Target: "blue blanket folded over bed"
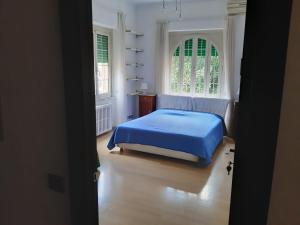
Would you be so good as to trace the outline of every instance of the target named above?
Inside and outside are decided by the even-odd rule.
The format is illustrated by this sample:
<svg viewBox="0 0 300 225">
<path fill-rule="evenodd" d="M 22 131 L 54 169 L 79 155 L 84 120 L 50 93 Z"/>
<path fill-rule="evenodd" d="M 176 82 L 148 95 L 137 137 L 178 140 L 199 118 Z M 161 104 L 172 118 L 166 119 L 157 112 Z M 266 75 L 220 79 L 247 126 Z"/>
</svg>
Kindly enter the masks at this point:
<svg viewBox="0 0 300 225">
<path fill-rule="evenodd" d="M 214 114 L 208 113 L 197 112 L 177 110 L 161 109 L 148 115 L 119 125 L 115 130 L 107 146 L 110 150 L 114 148 L 116 144 L 124 143 L 148 145 L 189 153 L 199 157 L 204 160 L 204 164 L 210 164 L 212 156 L 217 146 L 223 139 L 224 132 L 223 119 L 219 116 Z"/>
</svg>

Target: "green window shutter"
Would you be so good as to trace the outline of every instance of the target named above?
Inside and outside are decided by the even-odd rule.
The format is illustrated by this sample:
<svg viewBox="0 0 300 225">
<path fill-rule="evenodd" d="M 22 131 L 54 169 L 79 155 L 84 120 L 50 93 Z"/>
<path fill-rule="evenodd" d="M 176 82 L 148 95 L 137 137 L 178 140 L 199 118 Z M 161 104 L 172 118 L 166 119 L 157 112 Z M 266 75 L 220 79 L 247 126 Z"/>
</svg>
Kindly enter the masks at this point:
<svg viewBox="0 0 300 225">
<path fill-rule="evenodd" d="M 193 39 L 188 39 L 190 40 L 185 41 L 185 56 L 192 56 L 193 48 Z"/>
<path fill-rule="evenodd" d="M 97 63 L 108 63 L 109 61 L 108 43 L 108 36 L 97 34 L 96 42 L 97 48 Z"/>
<path fill-rule="evenodd" d="M 211 52 L 211 56 L 213 56 L 217 57 L 218 55 L 218 53 L 215 47 L 212 45 Z"/>
<path fill-rule="evenodd" d="M 178 47 L 175 51 L 173 56 L 175 56 L 179 57 L 180 55 L 180 47 Z"/>
<path fill-rule="evenodd" d="M 206 40 L 200 39 L 198 39 L 198 43 L 197 56 L 201 56 L 205 57 L 206 55 Z"/>
</svg>

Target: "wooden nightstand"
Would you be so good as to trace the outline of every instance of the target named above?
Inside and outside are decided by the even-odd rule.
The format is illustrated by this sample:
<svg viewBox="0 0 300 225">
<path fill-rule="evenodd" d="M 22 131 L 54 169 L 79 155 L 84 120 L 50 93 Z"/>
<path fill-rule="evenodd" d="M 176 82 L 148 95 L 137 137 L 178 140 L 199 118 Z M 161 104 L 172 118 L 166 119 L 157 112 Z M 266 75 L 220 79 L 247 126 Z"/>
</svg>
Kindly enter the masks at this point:
<svg viewBox="0 0 300 225">
<path fill-rule="evenodd" d="M 140 94 L 139 97 L 139 116 L 141 117 L 146 115 L 156 110 L 156 95 L 146 94 Z"/>
</svg>

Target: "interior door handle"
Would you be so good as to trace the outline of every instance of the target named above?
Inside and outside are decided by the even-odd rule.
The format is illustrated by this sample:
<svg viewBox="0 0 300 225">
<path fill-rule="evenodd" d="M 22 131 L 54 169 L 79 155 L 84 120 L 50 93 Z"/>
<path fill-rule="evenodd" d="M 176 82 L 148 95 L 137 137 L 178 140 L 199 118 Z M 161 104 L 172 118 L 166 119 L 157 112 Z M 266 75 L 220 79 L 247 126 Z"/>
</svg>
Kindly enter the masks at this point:
<svg viewBox="0 0 300 225">
<path fill-rule="evenodd" d="M 95 171 L 93 175 L 93 180 L 95 183 L 99 180 L 100 174 L 100 173 L 97 169 L 96 173 Z"/>
<path fill-rule="evenodd" d="M 234 164 L 234 163 L 230 161 L 228 164 L 228 166 L 226 168 L 228 175 L 230 175 L 230 173 Z"/>
</svg>

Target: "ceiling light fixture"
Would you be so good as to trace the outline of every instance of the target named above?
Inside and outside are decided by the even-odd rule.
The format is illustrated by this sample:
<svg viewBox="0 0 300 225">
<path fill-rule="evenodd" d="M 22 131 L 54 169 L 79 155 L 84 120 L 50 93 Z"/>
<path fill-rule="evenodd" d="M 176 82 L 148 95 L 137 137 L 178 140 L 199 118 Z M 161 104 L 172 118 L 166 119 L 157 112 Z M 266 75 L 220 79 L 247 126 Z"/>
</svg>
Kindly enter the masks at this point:
<svg viewBox="0 0 300 225">
<path fill-rule="evenodd" d="M 178 16 L 181 21 L 182 17 L 182 0 L 177 0 L 175 1 L 176 5 L 176 9 L 175 7 L 176 12 L 177 14 L 179 10 L 179 12 Z M 164 11 L 166 8 L 166 0 L 163 0 L 162 3 L 162 7 Z"/>
<path fill-rule="evenodd" d="M 179 19 L 182 19 L 182 0 L 180 0 L 180 8 Z"/>
</svg>

